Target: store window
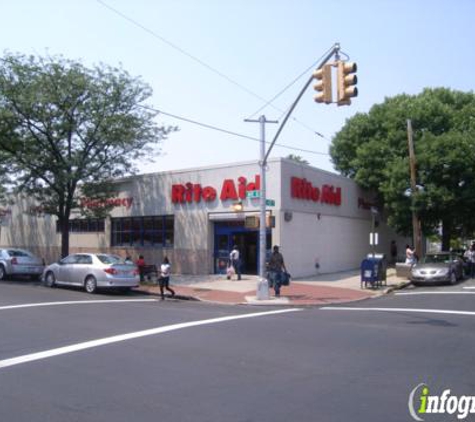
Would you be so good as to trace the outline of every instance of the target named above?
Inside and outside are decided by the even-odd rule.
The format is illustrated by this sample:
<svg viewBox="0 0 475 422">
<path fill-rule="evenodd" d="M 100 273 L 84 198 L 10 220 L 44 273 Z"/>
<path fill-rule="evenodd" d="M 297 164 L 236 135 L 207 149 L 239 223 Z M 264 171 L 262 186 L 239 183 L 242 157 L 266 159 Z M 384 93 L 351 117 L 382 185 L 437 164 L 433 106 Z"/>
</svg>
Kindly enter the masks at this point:
<svg viewBox="0 0 475 422">
<path fill-rule="evenodd" d="M 173 246 L 174 240 L 174 215 L 168 216 L 154 216 L 123 218 L 111 218 L 111 246 L 130 246 L 169 247 Z"/>
<path fill-rule="evenodd" d="M 69 233 L 84 233 L 101 232 L 105 232 L 105 223 L 104 219 L 70 219 L 69 222 Z M 59 234 L 61 231 L 61 227 L 58 221 L 56 226 L 56 230 Z"/>
</svg>

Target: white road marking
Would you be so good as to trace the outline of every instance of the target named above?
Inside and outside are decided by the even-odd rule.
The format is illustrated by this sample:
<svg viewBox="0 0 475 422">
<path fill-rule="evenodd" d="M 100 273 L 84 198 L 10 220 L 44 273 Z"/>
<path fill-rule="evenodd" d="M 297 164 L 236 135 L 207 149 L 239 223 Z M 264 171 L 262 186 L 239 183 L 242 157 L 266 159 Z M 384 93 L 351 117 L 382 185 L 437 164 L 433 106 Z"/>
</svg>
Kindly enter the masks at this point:
<svg viewBox="0 0 475 422">
<path fill-rule="evenodd" d="M 464 295 L 471 294 L 475 294 L 475 292 L 454 291 L 446 291 L 442 292 L 438 291 L 434 291 L 432 292 L 398 292 L 394 294 L 397 295 L 408 295 L 406 296 L 415 295 L 453 295 L 466 294 Z"/>
<path fill-rule="evenodd" d="M 475 289 L 475 286 L 465 286 L 467 287 L 463 287 L 463 289 Z"/>
<path fill-rule="evenodd" d="M 417 313 L 424 313 L 447 314 L 458 315 L 475 316 L 475 312 L 469 311 L 446 310 L 434 309 L 428 309 L 406 308 L 364 308 L 342 307 L 333 307 L 330 306 L 321 308 L 323 310 L 353 311 L 365 311 L 388 312 L 394 312 Z"/>
<path fill-rule="evenodd" d="M 66 305 L 89 304 L 102 304 L 115 303 L 138 302 L 144 302 L 157 301 L 157 299 L 122 299 L 118 300 L 96 300 L 74 301 L 65 301 L 49 302 L 29 303 L 25 304 L 13 305 L 0 306 L 0 310 L 6 310 L 26 308 L 37 307 L 55 306 Z"/>
<path fill-rule="evenodd" d="M 299 311 L 303 309 L 297 308 L 269 311 L 240 315 L 236 315 L 189 322 L 173 324 L 168 326 L 158 327 L 141 331 L 108 337 L 57 348 L 7 359 L 0 361 L 0 369 L 25 363 L 75 352 L 83 350 L 115 343 L 139 338 L 168 332 L 197 326 L 206 325 L 229 321 L 242 319 L 259 317 Z"/>
</svg>

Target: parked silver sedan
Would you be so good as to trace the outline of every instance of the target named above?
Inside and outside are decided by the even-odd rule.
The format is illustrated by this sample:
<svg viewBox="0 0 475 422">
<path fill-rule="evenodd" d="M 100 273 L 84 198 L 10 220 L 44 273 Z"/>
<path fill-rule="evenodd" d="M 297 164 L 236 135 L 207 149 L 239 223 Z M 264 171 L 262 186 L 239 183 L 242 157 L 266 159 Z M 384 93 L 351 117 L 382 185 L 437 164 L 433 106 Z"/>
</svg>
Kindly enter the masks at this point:
<svg viewBox="0 0 475 422">
<path fill-rule="evenodd" d="M 412 267 L 411 272 L 411 280 L 414 285 L 438 283 L 446 283 L 455 284 L 458 280 L 463 279 L 464 275 L 463 268 L 463 261 L 455 254 L 448 252 L 441 252 L 437 253 L 430 253 L 425 256 L 423 260 Z"/>
<path fill-rule="evenodd" d="M 77 253 L 68 256 L 56 263 L 54 263 L 45 268 L 43 277 L 45 285 L 52 287 L 59 285 L 69 285 L 82 287 L 89 293 L 94 293 L 99 288 L 109 288 L 126 290 L 139 285 L 139 275 L 137 267 L 134 264 L 126 263 L 123 258 L 117 255 L 100 253 L 96 254 L 92 253 Z"/>
<path fill-rule="evenodd" d="M 4 279 L 8 277 L 21 276 L 28 276 L 34 279 L 39 279 L 43 272 L 44 266 L 43 260 L 30 252 L 22 249 L 8 248 L 0 249 L 0 279 Z"/>
</svg>

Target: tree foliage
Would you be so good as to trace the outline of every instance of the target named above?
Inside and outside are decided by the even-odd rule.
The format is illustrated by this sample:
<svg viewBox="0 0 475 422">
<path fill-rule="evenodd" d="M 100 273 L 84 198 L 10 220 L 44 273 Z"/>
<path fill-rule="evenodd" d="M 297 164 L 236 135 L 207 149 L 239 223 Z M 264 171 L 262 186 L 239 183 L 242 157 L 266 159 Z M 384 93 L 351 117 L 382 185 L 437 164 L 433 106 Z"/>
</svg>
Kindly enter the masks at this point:
<svg viewBox="0 0 475 422">
<path fill-rule="evenodd" d="M 96 198 L 113 195 L 111 182 L 116 178 L 135 173 L 137 169 L 133 163 L 146 156 L 176 127 L 158 127 L 154 120 L 156 113 L 142 104 L 151 96 L 151 88 L 140 79 L 132 77 L 124 70 L 101 64 L 91 69 L 85 67 L 80 63 L 62 58 L 45 58 L 15 54 L 6 54 L 0 61 L 0 157 L 3 168 L 8 170 L 10 186 L 17 191 L 33 197 L 40 202 L 45 211 L 57 216 L 62 229 L 62 255 L 68 254 L 69 245 L 68 221 L 72 210 L 78 208 L 80 193 Z"/>
<path fill-rule="evenodd" d="M 377 191 L 379 205 L 385 209 L 390 224 L 400 232 L 407 235 L 411 230 L 411 212 L 414 208 L 421 218 L 423 230 L 426 234 L 433 233 L 442 223 L 443 235 L 443 246 L 448 247 L 450 239 L 459 236 L 471 236 L 475 231 L 475 220 L 469 216 L 475 205 L 475 95 L 443 88 L 427 89 L 417 95 L 401 95 L 386 99 L 384 103 L 373 106 L 367 114 L 359 113 L 349 120 L 335 137 L 329 152 L 337 170 L 356 181 L 361 187 Z M 423 188 L 412 195 L 407 195 L 410 183 L 407 125 L 408 118 L 412 121 L 417 167 L 417 183 Z"/>
<path fill-rule="evenodd" d="M 294 161 L 298 163 L 305 164 L 309 164 L 309 162 L 307 160 L 300 156 L 299 155 L 289 154 L 286 158 Z"/>
</svg>

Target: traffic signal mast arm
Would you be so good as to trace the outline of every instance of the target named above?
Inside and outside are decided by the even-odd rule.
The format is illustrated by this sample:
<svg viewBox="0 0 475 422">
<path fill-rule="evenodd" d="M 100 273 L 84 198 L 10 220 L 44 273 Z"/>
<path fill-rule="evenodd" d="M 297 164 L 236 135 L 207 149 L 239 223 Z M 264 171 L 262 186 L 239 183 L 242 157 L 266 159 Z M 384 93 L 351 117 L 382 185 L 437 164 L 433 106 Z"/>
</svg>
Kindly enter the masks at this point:
<svg viewBox="0 0 475 422">
<path fill-rule="evenodd" d="M 329 104 L 332 103 L 332 67 L 337 67 L 337 105 L 339 106 L 352 104 L 350 98 L 355 97 L 358 95 L 356 70 L 357 72 L 357 65 L 353 62 L 347 62 L 341 61 L 339 57 L 340 46 L 337 42 L 319 65 L 307 82 L 285 116 L 274 137 L 265 155 L 262 165 L 266 165 L 268 158 L 273 147 L 293 111 L 310 84 L 316 78 L 315 90 L 319 92 L 314 98 L 316 102 Z M 334 54 L 336 58 L 336 62 L 326 64 Z"/>
<path fill-rule="evenodd" d="M 298 103 L 305 92 L 309 86 L 313 81 L 314 81 L 315 77 L 313 73 L 307 82 L 292 105 L 284 118 L 275 135 L 266 153 L 263 161 L 260 165 L 266 166 L 268 158 L 273 147 L 284 127 L 287 121 Z M 337 42 L 331 49 L 330 51 L 324 58 L 319 65 L 317 69 L 322 68 L 332 57 L 334 55 L 339 56 L 340 46 Z"/>
</svg>

